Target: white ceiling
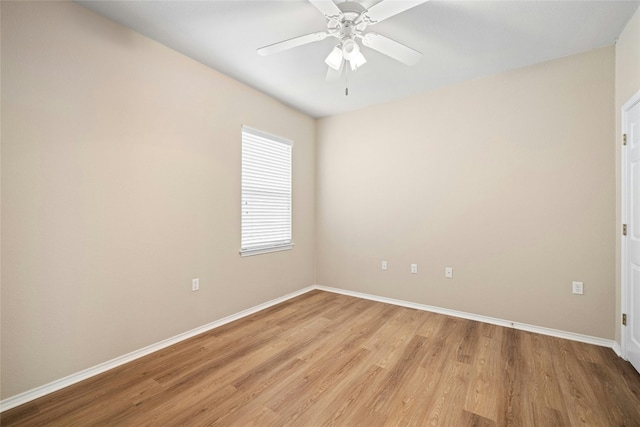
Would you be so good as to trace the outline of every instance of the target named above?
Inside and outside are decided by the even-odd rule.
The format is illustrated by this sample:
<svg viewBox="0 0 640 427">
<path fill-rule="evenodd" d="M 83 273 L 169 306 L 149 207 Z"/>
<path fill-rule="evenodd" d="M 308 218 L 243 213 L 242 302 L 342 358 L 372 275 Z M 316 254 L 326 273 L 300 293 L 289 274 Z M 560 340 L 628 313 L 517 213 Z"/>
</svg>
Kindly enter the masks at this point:
<svg viewBox="0 0 640 427">
<path fill-rule="evenodd" d="M 307 0 L 147 1 L 91 1 L 79 3 L 132 29 L 314 117 L 324 117 L 408 96 L 463 81 L 578 53 L 613 44 L 638 6 L 640 1 L 430 1 L 368 28 L 424 53 L 418 65 L 409 67 L 366 47 L 360 48 L 368 62 L 348 78 L 349 95 L 345 97 L 345 80 L 327 84 L 325 58 L 337 42 L 332 38 L 265 57 L 256 54 L 257 48 L 297 36 L 327 29 L 323 15 Z M 362 0 L 369 7 L 378 0 Z"/>
</svg>

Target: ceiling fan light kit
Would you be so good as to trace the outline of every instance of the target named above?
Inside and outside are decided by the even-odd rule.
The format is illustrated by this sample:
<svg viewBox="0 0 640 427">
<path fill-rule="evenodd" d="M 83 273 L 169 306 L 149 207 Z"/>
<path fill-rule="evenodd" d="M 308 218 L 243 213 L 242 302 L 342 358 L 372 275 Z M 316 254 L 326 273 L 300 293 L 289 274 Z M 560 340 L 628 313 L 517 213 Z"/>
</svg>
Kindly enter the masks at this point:
<svg viewBox="0 0 640 427">
<path fill-rule="evenodd" d="M 328 66 L 327 81 L 334 81 L 340 79 L 345 62 L 349 62 L 351 70 L 355 71 L 367 62 L 363 54 L 357 41 L 361 40 L 363 45 L 407 65 L 414 65 L 421 59 L 421 53 L 398 42 L 376 33 L 371 32 L 365 33 L 366 28 L 423 3 L 428 0 L 399 1 L 393 0 L 382 0 L 367 9 L 361 4 L 355 1 L 346 1 L 336 5 L 332 0 L 309 0 L 325 17 L 327 24 L 326 31 L 313 33 L 297 37 L 262 47 L 257 50 L 258 54 L 265 56 L 314 42 L 323 40 L 328 37 L 334 37 L 340 40 L 324 61 Z"/>
<path fill-rule="evenodd" d="M 325 63 L 335 71 L 340 71 L 342 68 L 344 60 L 348 61 L 353 72 L 367 61 L 361 52 L 357 42 L 351 39 L 348 39 L 343 41 L 341 45 L 335 47 L 325 60 Z"/>
</svg>

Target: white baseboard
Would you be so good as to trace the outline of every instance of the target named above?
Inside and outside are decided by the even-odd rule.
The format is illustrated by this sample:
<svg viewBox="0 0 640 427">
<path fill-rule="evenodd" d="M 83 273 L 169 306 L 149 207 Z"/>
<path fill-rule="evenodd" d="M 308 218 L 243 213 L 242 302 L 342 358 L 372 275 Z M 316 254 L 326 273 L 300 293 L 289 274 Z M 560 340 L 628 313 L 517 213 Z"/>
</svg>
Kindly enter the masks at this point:
<svg viewBox="0 0 640 427">
<path fill-rule="evenodd" d="M 330 287 L 317 285 L 315 289 L 381 302 L 436 313 L 507 327 L 575 341 L 611 348 L 619 355 L 621 354 L 619 346 L 615 341 L 581 334 L 574 333 L 543 327 L 516 322 L 454 310 L 395 299 Z"/>
<path fill-rule="evenodd" d="M 252 314 L 313 290 L 314 285 L 297 291 L 250 308 L 202 326 L 132 352 L 81 371 L 0 401 L 0 412 L 8 410 L 94 376 L 182 341 L 202 333 Z"/>
<path fill-rule="evenodd" d="M 215 328 L 250 315 L 267 308 L 316 289 L 400 306 L 498 325 L 591 344 L 612 348 L 620 357 L 621 351 L 620 346 L 615 341 L 579 334 L 500 319 L 411 302 L 325 286 L 316 285 L 308 287 L 242 311 L 186 332 L 116 358 L 79 372 L 0 401 L 0 413 L 99 374 L 182 341 Z"/>
</svg>

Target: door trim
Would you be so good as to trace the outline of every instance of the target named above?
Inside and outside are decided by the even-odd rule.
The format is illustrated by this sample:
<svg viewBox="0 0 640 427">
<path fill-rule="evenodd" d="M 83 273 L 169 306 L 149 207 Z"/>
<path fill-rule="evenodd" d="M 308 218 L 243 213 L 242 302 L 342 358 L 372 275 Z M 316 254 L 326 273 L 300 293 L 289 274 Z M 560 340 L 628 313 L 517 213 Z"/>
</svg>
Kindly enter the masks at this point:
<svg viewBox="0 0 640 427">
<path fill-rule="evenodd" d="M 627 239 L 620 234 L 621 254 L 621 293 L 620 318 L 616 319 L 621 325 L 621 355 L 624 360 L 628 360 L 627 353 L 627 327 L 621 324 L 621 318 L 622 313 L 628 313 L 630 301 L 627 299 L 630 293 L 629 286 L 629 279 L 627 276 L 628 253 L 627 248 Z M 621 146 L 621 220 L 620 224 L 626 224 L 628 219 L 627 214 L 629 194 L 629 183 L 627 179 L 627 146 Z M 626 131 L 627 125 L 627 113 L 638 103 L 640 103 L 640 91 L 638 91 L 621 107 L 621 126 L 620 139 Z M 621 139 L 615 143 L 623 144 Z M 620 228 L 617 233 L 623 233 Z"/>
</svg>

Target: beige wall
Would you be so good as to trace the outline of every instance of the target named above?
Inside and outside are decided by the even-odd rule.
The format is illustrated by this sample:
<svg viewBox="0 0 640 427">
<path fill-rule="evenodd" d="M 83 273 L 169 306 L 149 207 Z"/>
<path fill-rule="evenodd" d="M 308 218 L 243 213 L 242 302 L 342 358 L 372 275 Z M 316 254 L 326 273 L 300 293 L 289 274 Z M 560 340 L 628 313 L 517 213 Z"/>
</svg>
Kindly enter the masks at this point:
<svg viewBox="0 0 640 427">
<path fill-rule="evenodd" d="M 470 82 L 318 121 L 317 205 L 317 284 L 405 300 L 608 339 L 614 339 L 615 293 L 615 227 L 614 110 L 614 47 L 608 47 Z M 572 280 L 584 281 L 584 296 L 571 295 Z M 454 267 L 454 279 L 444 279 L 444 268 Z M 419 274 L 410 275 L 410 263 L 418 263 Z M 381 271 L 380 260 L 389 261 L 389 271 Z"/>
<path fill-rule="evenodd" d="M 314 285 L 315 121 L 229 78 L 70 2 L 1 2 L 2 11 L 2 297 L 2 398 L 9 397 L 307 286 Z M 294 140 L 294 250 L 245 258 L 239 257 L 240 221 L 240 131 L 242 123 Z M 191 278 L 200 277 L 201 291 L 190 292 Z"/>
<path fill-rule="evenodd" d="M 616 226 L 614 231 L 616 238 L 616 308 L 615 335 L 617 343 L 621 343 L 621 297 L 620 293 L 621 287 L 621 277 L 620 272 L 621 258 L 620 254 L 621 244 L 621 207 L 620 191 L 621 181 L 621 130 L 621 108 L 632 96 L 640 90 L 640 7 L 628 23 L 618 40 L 615 47 L 616 60 L 615 65 L 615 112 L 616 116 L 615 123 L 616 134 L 615 145 L 616 177 Z"/>
</svg>

